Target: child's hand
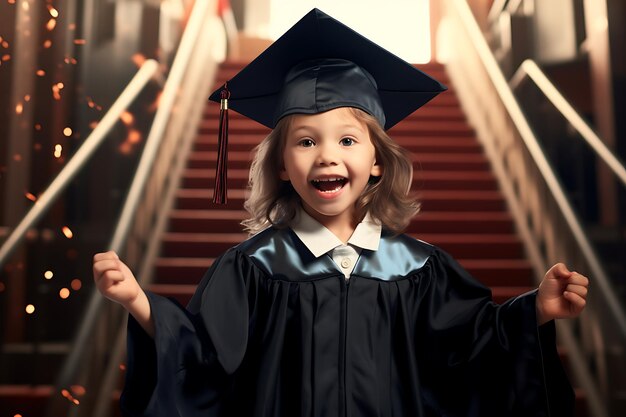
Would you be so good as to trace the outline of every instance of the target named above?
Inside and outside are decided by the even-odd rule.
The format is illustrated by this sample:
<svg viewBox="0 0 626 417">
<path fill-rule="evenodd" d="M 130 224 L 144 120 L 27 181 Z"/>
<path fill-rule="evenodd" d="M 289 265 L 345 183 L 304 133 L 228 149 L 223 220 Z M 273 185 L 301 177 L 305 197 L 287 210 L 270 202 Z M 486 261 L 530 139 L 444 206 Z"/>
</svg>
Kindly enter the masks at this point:
<svg viewBox="0 0 626 417">
<path fill-rule="evenodd" d="M 558 263 L 548 270 L 543 280 L 540 284 L 537 299 L 537 318 L 539 326 L 553 319 L 560 318 L 573 318 L 579 315 L 585 307 L 589 281 L 586 277 L 576 272 L 571 272 L 563 263 Z"/>
<path fill-rule="evenodd" d="M 142 291 L 138 283 L 130 269 L 121 261 L 115 252 L 110 251 L 105 253 L 99 253 L 94 256 L 93 269 L 94 280 L 99 291 L 106 297 L 122 305 L 127 308 L 134 302 Z"/>
</svg>

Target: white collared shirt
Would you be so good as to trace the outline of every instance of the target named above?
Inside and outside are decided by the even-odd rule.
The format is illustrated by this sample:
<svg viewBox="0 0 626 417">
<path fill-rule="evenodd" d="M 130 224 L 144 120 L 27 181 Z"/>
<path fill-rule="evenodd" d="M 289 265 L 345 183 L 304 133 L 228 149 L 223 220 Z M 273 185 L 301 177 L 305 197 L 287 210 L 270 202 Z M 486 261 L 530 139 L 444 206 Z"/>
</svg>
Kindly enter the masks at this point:
<svg viewBox="0 0 626 417">
<path fill-rule="evenodd" d="M 291 228 L 302 242 L 316 258 L 328 253 L 348 280 L 359 257 L 362 249 L 377 250 L 379 245 L 382 227 L 368 215 L 357 226 L 346 245 L 335 235 L 331 231 L 321 224 L 302 209 L 301 209 L 292 223 Z"/>
</svg>

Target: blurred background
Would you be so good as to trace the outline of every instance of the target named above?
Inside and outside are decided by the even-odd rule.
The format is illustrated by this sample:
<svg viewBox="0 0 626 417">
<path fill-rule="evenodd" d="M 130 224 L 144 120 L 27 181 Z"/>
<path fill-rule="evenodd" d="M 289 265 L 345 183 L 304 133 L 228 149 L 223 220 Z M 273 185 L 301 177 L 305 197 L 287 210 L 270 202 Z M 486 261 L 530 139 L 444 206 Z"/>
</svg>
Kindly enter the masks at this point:
<svg viewBox="0 0 626 417">
<path fill-rule="evenodd" d="M 451 91 L 391 133 L 400 142 L 423 136 L 425 147 L 413 149 L 419 174 L 415 188 L 424 195 L 424 213 L 409 233 L 428 237 L 462 259 L 475 275 L 494 276 L 494 297 L 507 297 L 533 286 L 550 263 L 563 260 L 592 278 L 592 293 L 585 315 L 572 323 L 559 323 L 559 348 L 577 391 L 577 416 L 621 416 L 626 414 L 626 317 L 626 173 L 623 162 L 626 158 L 626 3 L 622 0 L 352 0 L 348 1 L 226 0 L 0 0 L 0 397 L 0 416 L 116 416 L 124 372 L 125 314 L 93 291 L 91 260 L 94 253 L 114 249 L 129 263 L 147 288 L 185 302 L 204 271 L 218 253 L 246 238 L 239 227 L 251 148 L 268 130 L 231 114 L 231 189 L 226 207 L 211 203 L 219 106 L 207 103 L 207 96 L 315 6 L 449 85 Z"/>
</svg>

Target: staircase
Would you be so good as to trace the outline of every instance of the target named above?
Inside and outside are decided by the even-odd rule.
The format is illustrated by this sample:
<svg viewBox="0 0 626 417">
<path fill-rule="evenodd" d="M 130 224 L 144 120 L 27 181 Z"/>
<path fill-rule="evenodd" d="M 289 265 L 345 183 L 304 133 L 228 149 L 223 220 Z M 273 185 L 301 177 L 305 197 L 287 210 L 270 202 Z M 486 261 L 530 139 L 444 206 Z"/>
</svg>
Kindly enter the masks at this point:
<svg viewBox="0 0 626 417">
<path fill-rule="evenodd" d="M 453 91 L 449 90 L 390 130 L 390 136 L 413 154 L 415 171 L 413 188 L 420 196 L 423 211 L 412 221 L 407 233 L 441 247 L 451 253 L 470 272 L 492 288 L 496 301 L 503 301 L 533 288 L 531 266 L 525 258 L 523 246 L 516 234 L 504 200 L 480 146 L 467 122 Z M 163 238 L 161 256 L 157 261 L 155 279 L 150 289 L 161 294 L 174 297 L 184 304 L 188 302 L 199 280 L 215 258 L 247 237 L 239 224 L 247 215 L 243 208 L 252 148 L 269 133 L 269 129 L 234 112 L 230 111 L 229 148 L 229 200 L 226 206 L 213 205 L 211 201 L 217 150 L 217 134 L 219 111 L 215 103 L 208 106 L 177 197 L 177 201 L 170 217 L 170 228 Z M 216 88 L 237 73 L 243 65 L 239 63 L 225 63 L 219 72 Z M 443 66 L 431 64 L 421 68 L 444 83 L 448 82 Z"/>
<path fill-rule="evenodd" d="M 413 187 L 420 197 L 423 209 L 410 224 L 407 233 L 438 246 L 451 253 L 469 272 L 491 288 L 496 302 L 501 302 L 534 288 L 533 273 L 496 180 L 472 129 L 467 122 L 452 88 L 390 130 L 390 136 L 413 154 L 415 171 Z M 252 148 L 269 133 L 268 129 L 231 111 L 229 135 L 229 204 L 219 206 L 211 203 L 217 151 L 218 104 L 209 103 L 170 217 L 169 229 L 163 237 L 160 257 L 156 260 L 154 282 L 148 289 L 162 295 L 175 298 L 184 305 L 189 301 L 198 282 L 216 257 L 247 238 L 239 223 L 247 216 L 243 208 Z M 21 409 L 23 417 L 42 416 L 44 404 L 53 389 L 48 385 L 34 386 L 0 386 L 0 416 Z M 242 67 L 244 63 L 230 62 L 222 65 L 215 88 L 234 76 Z M 435 63 L 419 67 L 445 84 L 450 85 L 443 67 Z M 583 392 L 577 390 L 577 417 L 588 417 L 588 413 Z M 119 404 L 115 399 L 112 415 L 119 416 Z M 568 360 L 564 349 L 560 348 L 565 364 Z"/>
<path fill-rule="evenodd" d="M 534 288 L 533 273 L 496 180 L 481 147 L 466 120 L 452 87 L 389 131 L 391 137 L 413 154 L 415 173 L 413 187 L 420 197 L 423 209 L 410 224 L 407 233 L 438 246 L 452 254 L 469 272 L 491 288 L 496 302 L 502 302 Z M 198 282 L 215 258 L 247 237 L 239 223 L 248 215 L 243 209 L 252 148 L 270 132 L 267 128 L 234 112 L 230 112 L 229 144 L 228 205 L 220 206 L 211 203 L 217 151 L 217 136 L 219 109 L 214 102 L 207 109 L 171 215 L 169 229 L 163 237 L 161 254 L 156 264 L 155 280 L 149 289 L 165 296 L 173 297 L 184 304 L 188 302 Z M 215 89 L 234 76 L 242 67 L 244 63 L 226 62 L 220 69 Z M 450 85 L 443 66 L 436 63 L 418 67 L 445 84 Z M 583 393 L 577 390 L 577 417 L 588 416 Z M 564 349 L 560 348 L 564 362 L 568 361 Z"/>
</svg>

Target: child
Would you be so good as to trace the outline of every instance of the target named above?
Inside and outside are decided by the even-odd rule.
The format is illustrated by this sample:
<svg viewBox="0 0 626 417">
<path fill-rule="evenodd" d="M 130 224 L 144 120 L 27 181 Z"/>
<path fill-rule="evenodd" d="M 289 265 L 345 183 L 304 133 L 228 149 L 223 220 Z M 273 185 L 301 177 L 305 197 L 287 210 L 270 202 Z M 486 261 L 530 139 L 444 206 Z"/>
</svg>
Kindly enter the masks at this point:
<svg viewBox="0 0 626 417">
<path fill-rule="evenodd" d="M 127 416 L 346 416 L 571 416 L 574 397 L 555 350 L 553 318 L 576 317 L 584 309 L 588 279 L 559 263 L 550 269 L 537 290 L 496 306 L 488 289 L 469 276 L 448 254 L 430 244 L 399 234 L 419 208 L 407 195 L 412 177 L 411 163 L 404 151 L 384 132 L 446 87 L 316 9 L 312 11 L 234 78 L 211 98 L 230 95 L 228 106 L 274 129 L 259 146 L 251 170 L 251 195 L 245 205 L 252 217 L 244 223 L 254 236 L 219 257 L 201 281 L 187 309 L 167 299 L 143 291 L 127 267 L 111 252 L 94 256 L 94 276 L 98 290 L 130 311 L 127 378 L 121 405 Z"/>
</svg>

